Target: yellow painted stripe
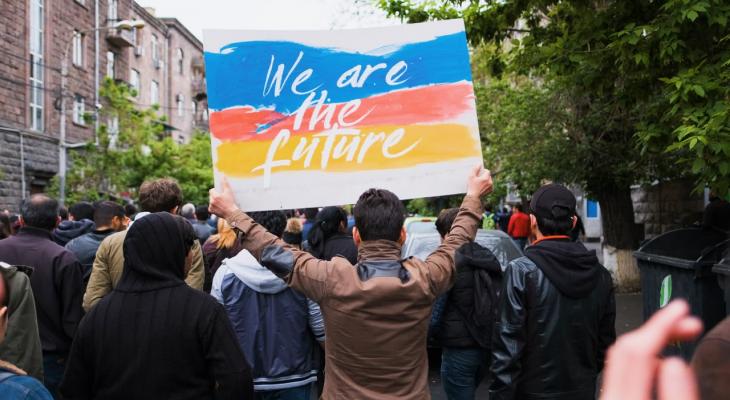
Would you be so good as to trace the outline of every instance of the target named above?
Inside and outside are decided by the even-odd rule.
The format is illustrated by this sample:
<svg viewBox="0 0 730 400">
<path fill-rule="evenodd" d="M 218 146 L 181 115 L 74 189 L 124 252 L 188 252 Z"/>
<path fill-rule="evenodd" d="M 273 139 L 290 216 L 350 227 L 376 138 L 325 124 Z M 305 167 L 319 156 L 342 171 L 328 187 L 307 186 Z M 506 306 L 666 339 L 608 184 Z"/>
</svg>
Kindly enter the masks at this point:
<svg viewBox="0 0 730 400">
<path fill-rule="evenodd" d="M 358 130 L 350 130 L 350 135 L 345 135 L 343 130 L 334 131 L 336 135 L 327 137 L 320 133 L 312 133 L 304 135 L 291 135 L 285 143 L 280 143 L 273 149 L 275 141 L 257 141 L 223 142 L 217 149 L 217 168 L 226 175 L 243 178 L 263 176 L 267 161 L 287 162 L 291 165 L 271 167 L 271 172 L 318 170 L 332 172 L 348 172 L 406 168 L 425 163 L 441 162 L 472 157 L 482 157 L 479 141 L 473 136 L 468 126 L 452 123 L 447 124 L 399 126 L 393 125 L 362 127 Z M 286 136 L 287 130 L 279 135 Z"/>
</svg>

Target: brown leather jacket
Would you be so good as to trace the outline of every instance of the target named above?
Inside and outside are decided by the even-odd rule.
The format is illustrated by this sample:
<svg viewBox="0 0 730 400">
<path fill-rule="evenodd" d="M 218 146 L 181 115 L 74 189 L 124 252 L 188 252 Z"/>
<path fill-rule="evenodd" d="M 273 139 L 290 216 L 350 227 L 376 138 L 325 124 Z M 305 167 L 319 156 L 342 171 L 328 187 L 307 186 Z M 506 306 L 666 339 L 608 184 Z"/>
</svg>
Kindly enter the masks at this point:
<svg viewBox="0 0 730 400">
<path fill-rule="evenodd" d="M 262 264 L 287 281 L 289 285 L 320 305 L 325 322 L 326 338 L 326 377 L 322 399 L 430 399 L 428 384 L 428 363 L 426 349 L 427 328 L 433 303 L 437 296 L 447 291 L 454 281 L 454 252 L 462 245 L 474 239 L 483 209 L 479 198 L 467 196 L 449 234 L 439 248 L 425 260 L 415 258 L 401 259 L 401 248 L 398 243 L 383 240 L 361 243 L 356 267 L 343 258 L 337 256 L 330 261 L 323 261 L 288 245 L 256 223 L 243 212 L 236 213 L 228 222 L 243 234 L 243 247 L 251 252 Z"/>
</svg>

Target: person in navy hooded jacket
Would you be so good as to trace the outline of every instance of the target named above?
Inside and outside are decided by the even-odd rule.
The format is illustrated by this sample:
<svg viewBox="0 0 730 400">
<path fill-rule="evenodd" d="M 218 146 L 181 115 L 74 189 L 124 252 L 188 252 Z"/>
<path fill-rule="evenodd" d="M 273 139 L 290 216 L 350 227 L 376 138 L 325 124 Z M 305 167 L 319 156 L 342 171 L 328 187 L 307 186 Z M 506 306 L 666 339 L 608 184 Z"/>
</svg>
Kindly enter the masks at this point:
<svg viewBox="0 0 730 400">
<path fill-rule="evenodd" d="M 247 250 L 243 250 L 235 256 L 224 261 L 215 274 L 211 293 L 224 307 L 232 323 L 240 344 L 252 367 L 255 391 L 258 399 L 287 399 L 306 400 L 310 398 L 312 383 L 316 381 L 319 367 L 317 352 L 317 341 L 323 346 L 325 338 L 324 325 L 319 306 L 294 289 L 288 287 L 285 282 L 259 263 Z M 286 215 L 280 211 L 250 213 L 252 218 L 274 235 L 281 237 L 287 224 Z"/>
</svg>

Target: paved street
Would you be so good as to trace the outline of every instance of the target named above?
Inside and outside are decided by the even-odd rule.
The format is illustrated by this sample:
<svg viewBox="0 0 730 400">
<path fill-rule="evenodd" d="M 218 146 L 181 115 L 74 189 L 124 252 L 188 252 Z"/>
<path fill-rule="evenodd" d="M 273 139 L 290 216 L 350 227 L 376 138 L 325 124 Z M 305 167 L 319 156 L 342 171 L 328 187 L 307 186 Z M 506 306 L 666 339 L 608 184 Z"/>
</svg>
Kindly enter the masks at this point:
<svg viewBox="0 0 730 400">
<path fill-rule="evenodd" d="M 617 302 L 617 310 L 616 329 L 618 335 L 622 334 L 639 326 L 642 321 L 642 301 L 640 292 L 633 294 L 617 294 L 616 298 Z M 435 362 L 431 365 L 430 378 L 429 376 L 432 396 L 434 400 L 446 399 L 440 380 L 439 367 L 437 364 L 438 360 L 437 356 Z M 487 389 L 486 384 L 482 384 L 477 391 L 477 399 L 488 399 Z"/>
</svg>

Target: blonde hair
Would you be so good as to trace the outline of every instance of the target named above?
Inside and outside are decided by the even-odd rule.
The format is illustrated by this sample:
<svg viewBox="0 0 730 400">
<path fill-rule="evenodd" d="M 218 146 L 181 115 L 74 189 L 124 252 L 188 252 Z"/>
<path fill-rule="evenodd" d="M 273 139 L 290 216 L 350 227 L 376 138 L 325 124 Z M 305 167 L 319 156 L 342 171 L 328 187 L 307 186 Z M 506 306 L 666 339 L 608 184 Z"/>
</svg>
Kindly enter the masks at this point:
<svg viewBox="0 0 730 400">
<path fill-rule="evenodd" d="M 302 224 L 300 219 L 298 218 L 289 218 L 286 226 L 285 231 L 288 232 L 296 234 L 302 232 Z"/>
<path fill-rule="evenodd" d="M 219 218 L 217 223 L 217 227 L 218 233 L 212 236 L 211 236 L 210 240 L 216 243 L 216 249 L 230 248 L 233 246 L 237 238 L 237 233 L 223 218 Z"/>
</svg>

